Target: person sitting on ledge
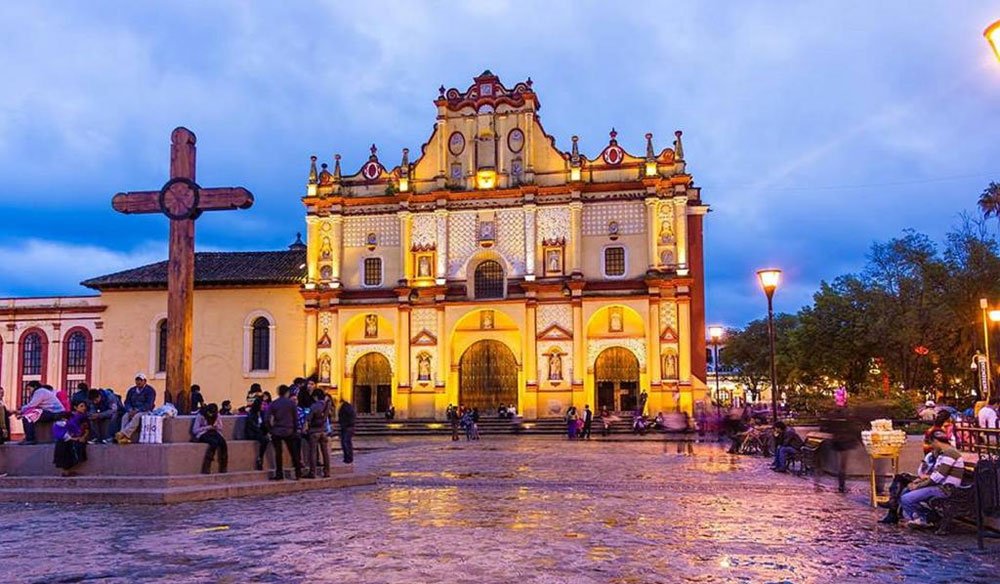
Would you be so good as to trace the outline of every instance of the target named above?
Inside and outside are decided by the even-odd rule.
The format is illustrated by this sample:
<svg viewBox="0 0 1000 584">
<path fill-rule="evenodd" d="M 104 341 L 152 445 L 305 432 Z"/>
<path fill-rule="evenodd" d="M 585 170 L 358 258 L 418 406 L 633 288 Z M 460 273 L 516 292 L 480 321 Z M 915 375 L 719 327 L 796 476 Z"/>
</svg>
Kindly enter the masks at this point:
<svg viewBox="0 0 1000 584">
<path fill-rule="evenodd" d="M 118 413 L 118 403 L 110 391 L 101 389 L 92 389 L 87 392 L 88 415 L 91 426 L 91 443 L 111 443 L 113 423 Z"/>
<path fill-rule="evenodd" d="M 203 407 L 195 419 L 192 431 L 196 442 L 208 444 L 208 448 L 204 456 L 201 469 L 201 474 L 210 474 L 211 466 L 217 451 L 219 455 L 218 466 L 219 473 L 226 473 L 228 464 L 228 452 L 227 443 L 223 435 L 223 426 L 218 405 L 211 403 Z"/>
<path fill-rule="evenodd" d="M 32 445 L 37 443 L 36 436 L 36 424 L 43 422 L 50 422 L 63 417 L 65 409 L 50 386 L 44 385 L 37 381 L 29 381 L 27 387 L 33 389 L 30 400 L 18 411 L 14 412 L 16 416 L 22 419 L 24 430 L 24 439 L 20 444 Z"/>
<path fill-rule="evenodd" d="M 6 408 L 4 400 L 5 394 L 4 388 L 0 385 L 0 444 L 3 444 L 11 439 L 10 424 L 10 414 Z"/>
<path fill-rule="evenodd" d="M 154 389 L 147 384 L 145 373 L 137 373 L 135 377 L 135 385 L 127 391 L 124 403 L 124 414 L 121 421 L 122 427 L 115 437 L 116 441 L 120 444 L 129 444 L 133 441 L 133 437 L 140 426 L 142 415 L 150 413 L 154 409 L 156 393 Z"/>
<path fill-rule="evenodd" d="M 269 432 L 266 421 L 266 413 L 263 408 L 263 401 L 260 397 L 256 397 L 251 404 L 247 412 L 247 416 L 244 427 L 245 439 L 258 442 L 258 451 L 255 463 L 255 470 L 263 470 L 264 457 L 270 440 Z"/>
<path fill-rule="evenodd" d="M 87 411 L 87 400 L 73 403 L 72 412 L 68 420 L 56 422 L 53 429 L 53 436 L 56 440 L 53 458 L 53 462 L 57 468 L 63 469 L 62 476 L 66 477 L 75 474 L 72 469 L 78 464 L 87 460 L 86 450 L 87 442 L 90 432 L 90 426 Z"/>
<path fill-rule="evenodd" d="M 395 407 L 390 403 L 385 413 L 385 420 L 394 420 L 396 412 Z"/>
<path fill-rule="evenodd" d="M 902 495 L 906 493 L 906 487 L 914 481 L 929 478 L 936 461 L 936 455 L 932 451 L 924 457 L 917 470 L 917 474 L 901 473 L 895 475 L 889 488 L 889 497 L 888 501 L 878 503 L 878 507 L 887 508 L 889 513 L 878 522 L 884 524 L 897 524 L 901 515 L 900 500 Z"/>
<path fill-rule="evenodd" d="M 788 428 L 783 421 L 779 421 L 774 425 L 775 437 L 775 462 L 770 468 L 777 472 L 787 472 L 787 468 L 791 457 L 797 454 L 803 445 L 803 440 L 793 428 Z"/>
<path fill-rule="evenodd" d="M 954 489 L 961 486 L 965 470 L 965 463 L 962 454 L 952 446 L 949 435 L 943 431 L 937 431 L 931 437 L 931 444 L 936 458 L 933 469 L 928 477 L 913 481 L 906 487 L 906 491 L 900 498 L 902 517 L 910 527 L 928 527 L 927 509 L 920 504 L 931 499 L 949 496 Z"/>
<path fill-rule="evenodd" d="M 88 401 L 89 397 L 89 386 L 84 382 L 79 382 L 76 387 L 76 391 L 72 395 L 70 398 L 70 402 L 74 404 L 80 402 L 84 402 Z"/>
<path fill-rule="evenodd" d="M 206 403 L 201 393 L 201 387 L 197 384 L 192 384 L 190 391 L 190 409 L 191 413 L 199 413 Z"/>
<path fill-rule="evenodd" d="M 232 404 L 230 400 L 224 400 L 221 405 L 221 408 L 218 414 L 228 416 L 233 415 Z"/>
</svg>

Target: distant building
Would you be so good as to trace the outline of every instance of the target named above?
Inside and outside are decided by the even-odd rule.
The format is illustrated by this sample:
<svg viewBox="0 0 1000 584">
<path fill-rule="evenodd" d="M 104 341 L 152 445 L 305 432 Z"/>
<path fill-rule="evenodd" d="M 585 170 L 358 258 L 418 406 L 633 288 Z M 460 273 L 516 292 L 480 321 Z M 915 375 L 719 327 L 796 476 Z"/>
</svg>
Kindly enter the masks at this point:
<svg viewBox="0 0 1000 584">
<path fill-rule="evenodd" d="M 686 169 L 680 131 L 670 147 L 657 151 L 649 133 L 644 154 L 632 155 L 619 146 L 614 129 L 593 158 L 581 154 L 574 135 L 570 151 L 559 150 L 538 119 L 540 103 L 530 80 L 509 88 L 487 70 L 465 90 L 440 88 L 433 133 L 412 158 L 405 148 L 397 165 L 389 167 L 374 145 L 356 173 L 344 173 L 339 154 L 331 166 L 312 162 L 305 191 L 306 241 L 277 252 L 197 253 L 193 377 L 211 400 L 239 399 L 255 380 L 270 389 L 295 377 L 312 375 L 339 397 L 351 400 L 361 413 L 378 413 L 393 405 L 400 417 L 442 417 L 449 403 L 489 410 L 511 402 L 528 418 L 561 415 L 570 404 L 628 411 L 648 392 L 648 410 L 691 408 L 706 396 L 703 218 L 707 208 Z M 102 295 L 90 301 L 103 326 L 103 353 L 91 355 L 101 384 L 127 388 L 135 371 L 147 369 L 154 384 L 165 375 L 166 262 L 84 281 Z M 4 352 L 5 364 L 23 359 L 18 349 Z M 13 332 L 7 343 L 20 347 L 23 330 Z M 24 377 L 2 377 L 18 387 Z"/>
</svg>

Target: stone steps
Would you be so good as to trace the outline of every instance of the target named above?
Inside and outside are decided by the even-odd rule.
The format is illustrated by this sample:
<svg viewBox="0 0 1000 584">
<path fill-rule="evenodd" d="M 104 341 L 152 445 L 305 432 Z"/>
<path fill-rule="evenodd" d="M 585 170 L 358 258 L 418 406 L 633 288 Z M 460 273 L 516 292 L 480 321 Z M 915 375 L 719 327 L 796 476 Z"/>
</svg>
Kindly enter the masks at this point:
<svg viewBox="0 0 1000 584">
<path fill-rule="evenodd" d="M 81 477 L 45 480 L 67 480 L 63 487 L 54 482 L 47 486 L 36 487 L 24 486 L 5 488 L 0 482 L 0 502 L 94 504 L 165 504 L 253 496 L 269 496 L 306 491 L 349 487 L 375 484 L 376 476 L 365 473 L 341 472 L 329 478 L 275 481 L 263 479 L 266 473 L 253 471 L 249 473 L 233 473 L 229 475 L 202 475 L 169 477 L 165 478 L 189 483 L 177 486 L 141 488 L 133 486 L 119 486 L 118 479 L 132 480 L 138 477 L 92 477 L 88 487 L 71 487 L 69 481 L 78 481 Z M 235 483 L 215 478 L 229 476 L 235 477 Z"/>
</svg>

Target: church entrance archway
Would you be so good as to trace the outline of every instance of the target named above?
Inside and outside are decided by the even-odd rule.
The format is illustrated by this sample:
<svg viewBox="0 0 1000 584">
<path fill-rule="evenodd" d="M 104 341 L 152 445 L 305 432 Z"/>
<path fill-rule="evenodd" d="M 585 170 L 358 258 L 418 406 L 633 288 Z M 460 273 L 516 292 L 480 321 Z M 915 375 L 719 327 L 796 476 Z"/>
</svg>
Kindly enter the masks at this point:
<svg viewBox="0 0 1000 584">
<path fill-rule="evenodd" d="M 634 411 L 637 406 L 639 391 L 639 363 L 637 357 L 628 349 L 621 347 L 610 347 L 599 354 L 595 362 L 594 375 L 598 408 L 607 408 L 612 411 L 623 412 Z"/>
<path fill-rule="evenodd" d="M 517 404 L 518 368 L 514 354 L 504 343 L 493 340 L 481 340 L 471 345 L 462 356 L 459 365 L 459 404 L 469 408 L 478 408 L 481 413 L 495 412 L 501 404 Z"/>
<path fill-rule="evenodd" d="M 364 355 L 356 361 L 353 371 L 353 392 L 354 406 L 359 414 L 381 413 L 388 410 L 391 400 L 391 392 L 392 374 L 390 364 L 387 358 L 383 354 L 373 352 Z"/>
</svg>

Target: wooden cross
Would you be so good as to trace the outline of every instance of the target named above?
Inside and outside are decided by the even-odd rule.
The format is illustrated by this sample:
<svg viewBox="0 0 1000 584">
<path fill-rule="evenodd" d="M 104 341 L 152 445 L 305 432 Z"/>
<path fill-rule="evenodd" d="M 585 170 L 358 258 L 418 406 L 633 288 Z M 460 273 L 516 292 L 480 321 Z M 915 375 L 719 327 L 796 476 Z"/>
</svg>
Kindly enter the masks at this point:
<svg viewBox="0 0 1000 584">
<path fill-rule="evenodd" d="M 112 198 L 112 206 L 116 211 L 127 214 L 164 213 L 170 220 L 168 272 L 167 353 L 166 389 L 178 403 L 185 403 L 192 376 L 192 336 L 194 277 L 194 247 L 195 221 L 203 211 L 245 209 L 251 207 L 254 201 L 252 193 L 243 187 L 202 188 L 195 182 L 196 158 L 196 136 L 189 130 L 179 126 L 171 134 L 170 178 L 160 190 L 119 193 Z"/>
</svg>

